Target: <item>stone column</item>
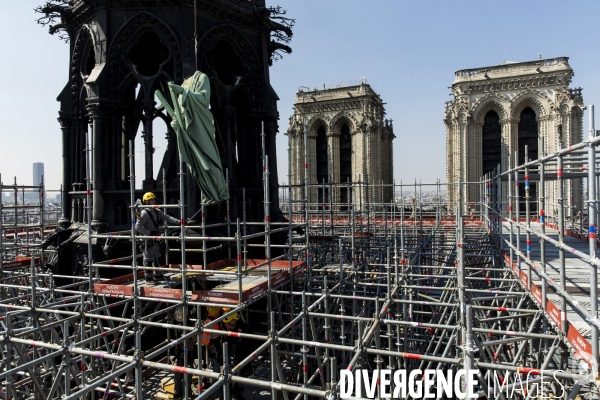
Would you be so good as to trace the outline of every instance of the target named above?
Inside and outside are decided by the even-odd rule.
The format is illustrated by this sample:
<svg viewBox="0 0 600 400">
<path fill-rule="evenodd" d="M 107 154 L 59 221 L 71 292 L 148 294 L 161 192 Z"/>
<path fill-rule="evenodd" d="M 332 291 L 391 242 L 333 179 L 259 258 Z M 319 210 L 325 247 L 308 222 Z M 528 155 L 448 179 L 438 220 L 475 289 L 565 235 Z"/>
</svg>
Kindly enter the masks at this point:
<svg viewBox="0 0 600 400">
<path fill-rule="evenodd" d="M 537 118 L 538 120 L 538 158 L 540 158 L 547 154 L 548 148 L 548 140 L 547 136 L 548 124 L 548 116 L 541 116 Z M 547 205 L 548 194 L 551 189 L 548 181 L 545 183 L 544 192 L 546 193 L 545 200 Z M 538 201 L 542 193 L 542 189 L 540 183 L 536 182 L 537 190 Z M 538 207 L 538 214 L 539 212 L 539 205 Z"/>
<path fill-rule="evenodd" d="M 104 201 L 103 192 L 105 189 L 105 165 L 107 161 L 106 155 L 105 108 L 100 102 L 90 102 L 87 107 L 88 115 L 92 129 L 92 187 L 92 219 L 91 223 L 94 230 L 99 230 L 102 226 L 104 222 Z"/>
<path fill-rule="evenodd" d="M 518 118 L 514 118 L 516 119 L 512 119 L 511 126 L 511 135 L 510 150 L 510 154 L 514 159 L 514 155 L 518 150 L 519 145 L 518 136 L 518 127 L 520 119 Z M 516 161 L 512 160 L 512 164 L 514 165 Z M 518 164 L 518 159 L 517 162 Z"/>
<path fill-rule="evenodd" d="M 462 155 L 460 151 L 460 140 L 457 120 L 453 119 L 451 123 L 450 129 L 450 133 L 452 138 L 452 147 L 451 149 L 453 162 L 450 166 L 452 179 L 451 183 L 454 184 L 459 181 L 460 164 Z M 451 201 L 449 205 L 450 209 L 454 211 L 456 204 L 458 196 L 458 191 L 456 186 L 452 185 L 450 190 L 451 196 L 450 195 Z"/>
<path fill-rule="evenodd" d="M 121 110 L 111 106 L 109 121 L 110 121 L 110 126 L 109 130 L 110 134 L 110 178 L 108 183 L 108 187 L 110 190 L 121 189 L 121 181 L 120 177 L 121 171 L 121 137 L 120 132 L 121 118 L 120 120 Z"/>
<path fill-rule="evenodd" d="M 559 133 L 561 133 L 561 142 L 559 148 L 563 148 L 568 147 L 571 143 L 572 135 L 571 137 L 570 120 L 570 112 L 563 112 L 565 108 L 561 108 L 560 111 L 559 118 L 561 127 Z M 573 193 L 574 185 L 577 180 L 575 179 L 565 179 L 564 196 L 564 205 L 565 217 L 571 218 L 573 214 Z"/>
<path fill-rule="evenodd" d="M 316 160 L 317 162 L 316 151 L 316 143 L 317 139 L 316 132 L 308 132 L 308 173 L 309 185 L 317 183 L 317 167 Z M 316 203 L 318 200 L 318 193 L 316 188 L 309 187 L 309 201 L 312 203 Z"/>
<path fill-rule="evenodd" d="M 547 116 L 538 117 L 538 157 L 543 157 L 547 152 L 548 147 L 547 128 Z"/>
<path fill-rule="evenodd" d="M 373 187 L 373 200 L 375 203 L 379 203 L 382 201 L 381 194 L 381 183 L 382 179 L 381 166 L 381 162 L 383 154 L 381 152 L 381 135 L 382 131 L 381 126 L 376 126 L 373 132 L 372 137 L 372 142 L 373 146 L 371 150 L 371 154 L 373 162 L 373 175 L 370 181 L 377 185 Z"/>
<path fill-rule="evenodd" d="M 63 170 L 62 181 L 61 204 L 61 217 L 58 223 L 61 228 L 65 229 L 69 227 L 71 223 L 72 217 L 69 207 L 70 203 L 70 198 L 69 193 L 73 181 L 70 173 L 71 167 L 74 163 L 71 157 L 71 149 L 74 145 L 73 129 L 74 119 L 74 115 L 62 112 L 59 112 L 59 116 L 58 120 L 60 124 L 62 133 L 62 152 Z"/>
<path fill-rule="evenodd" d="M 374 201 L 373 190 L 372 184 L 375 177 L 374 166 L 374 155 L 373 149 L 374 145 L 373 140 L 375 133 L 375 128 L 371 125 L 365 134 L 367 145 L 365 150 L 366 161 L 367 167 L 363 179 L 366 185 L 365 196 L 364 200 L 369 203 L 371 203 Z"/>
<path fill-rule="evenodd" d="M 296 137 L 296 133 L 289 130 L 286 134 L 288 138 L 289 153 L 290 161 L 289 159 L 290 167 L 290 173 L 289 184 L 292 185 L 296 184 L 296 178 L 297 160 L 295 151 L 297 144 Z"/>
<path fill-rule="evenodd" d="M 278 127 L 277 123 L 278 117 L 278 113 L 267 115 L 264 121 L 265 137 L 265 152 L 268 156 L 269 178 L 269 190 L 270 216 L 276 219 L 280 217 L 281 211 L 279 207 L 279 191 L 278 193 L 279 182 L 277 166 L 276 147 L 276 136 Z"/>
<path fill-rule="evenodd" d="M 389 166 L 388 164 L 389 172 L 389 184 L 395 184 L 394 173 L 394 153 L 393 146 L 395 135 L 394 137 L 392 121 L 390 119 L 390 129 L 388 142 L 389 148 Z M 392 187 L 389 192 L 388 201 L 392 201 L 395 197 L 395 187 Z"/>
<path fill-rule="evenodd" d="M 300 157 L 303 146 L 301 139 L 303 133 L 299 131 L 293 131 L 289 133 L 292 158 L 291 162 L 292 168 L 292 178 L 291 183 L 294 185 L 300 185 L 303 181 L 303 166 L 304 162 Z M 292 190 L 293 200 L 300 200 L 302 191 L 297 187 Z M 293 206 L 295 211 L 300 210 L 300 205 L 295 202 Z"/>
<path fill-rule="evenodd" d="M 362 197 L 363 207 L 366 207 L 366 203 L 372 202 L 372 190 L 371 186 L 372 174 L 372 160 L 371 156 L 372 136 L 372 127 L 368 127 L 367 129 L 363 130 L 364 140 L 364 148 L 363 152 L 364 158 L 364 167 L 362 176 L 363 188 L 362 193 L 363 191 Z"/>
<path fill-rule="evenodd" d="M 129 143 L 131 140 L 133 157 L 134 161 L 136 156 L 135 147 L 135 137 L 137 133 L 137 125 L 135 121 L 135 117 L 133 114 L 133 110 L 127 104 L 120 108 L 119 119 L 119 128 L 121 144 L 121 153 L 120 157 L 121 161 L 120 179 L 124 184 L 124 188 L 129 188 L 129 181 L 130 169 L 129 165 L 130 161 L 129 156 Z"/>
<path fill-rule="evenodd" d="M 328 150 L 329 154 L 328 161 L 328 169 L 330 176 L 330 182 L 335 184 L 340 183 L 340 132 L 333 132 L 333 128 L 329 126 L 327 135 L 328 143 Z M 339 203 L 340 199 L 339 192 L 339 188 L 332 186 L 333 193 L 329 193 L 329 196 L 331 196 L 332 204 Z"/>
<path fill-rule="evenodd" d="M 450 121 L 444 120 L 446 131 L 446 182 L 451 183 L 453 180 L 452 168 L 453 158 L 453 140 Z M 450 196 L 450 190 L 447 195 Z"/>
<path fill-rule="evenodd" d="M 555 148 L 554 121 L 552 114 L 537 117 L 540 122 L 540 127 L 543 131 L 544 143 L 543 155 L 549 154 L 553 153 Z M 547 180 L 545 186 L 546 201 L 545 212 L 547 216 L 554 216 L 554 206 L 556 190 L 556 181 Z"/>
<path fill-rule="evenodd" d="M 472 182 L 478 180 L 476 173 L 476 164 L 475 159 L 477 150 L 474 145 L 474 129 L 471 118 L 466 118 L 466 125 L 464 130 L 466 147 L 464 172 L 465 182 Z M 467 210 L 473 207 L 477 188 L 477 185 L 469 184 L 465 191 L 465 206 Z"/>
<path fill-rule="evenodd" d="M 363 162 L 363 157 L 362 153 L 363 149 L 362 142 L 362 135 L 360 130 L 357 129 L 351 132 L 351 146 L 352 150 L 351 167 L 351 176 L 350 180 L 353 184 L 350 189 L 351 193 L 348 195 L 351 196 L 350 201 L 357 206 L 359 197 L 357 197 L 359 192 L 358 187 L 359 186 L 354 183 L 358 182 L 361 173 Z"/>
<path fill-rule="evenodd" d="M 570 121 L 571 141 L 572 139 L 571 145 L 573 145 L 581 142 L 582 138 L 583 127 L 582 114 L 581 112 L 573 112 L 569 114 L 571 115 Z M 577 210 L 581 210 L 584 208 L 583 197 L 583 187 L 582 178 L 577 178 L 579 179 L 574 179 L 574 190 L 573 199 L 574 203 L 577 207 Z"/>
<path fill-rule="evenodd" d="M 155 189 L 155 184 L 153 168 L 153 155 L 154 151 L 153 144 L 153 122 L 155 110 L 155 102 L 152 100 L 144 100 L 143 106 L 144 114 L 144 131 L 141 133 L 144 140 L 145 150 L 145 177 L 143 183 L 143 189 L 146 191 L 150 191 Z"/>
<path fill-rule="evenodd" d="M 129 180 L 129 140 L 131 140 L 133 145 L 133 139 L 130 139 L 126 134 L 124 126 L 123 122 L 120 136 L 121 140 L 120 165 L 121 169 L 120 170 L 120 177 L 121 181 L 126 182 L 130 181 Z"/>
<path fill-rule="evenodd" d="M 304 166 L 303 151 L 303 132 L 298 130 L 290 132 L 292 160 L 292 185 L 299 185 L 303 183 Z M 292 190 L 293 200 L 301 200 L 302 188 L 297 187 Z M 302 208 L 299 203 L 293 203 L 294 210 L 298 211 Z"/>
<path fill-rule="evenodd" d="M 558 113 L 554 113 L 549 115 L 549 122 L 548 126 L 549 130 L 549 136 L 551 136 L 553 140 L 553 146 L 549 148 L 552 149 L 552 152 L 557 151 L 563 146 L 561 146 L 562 142 L 559 133 L 560 117 Z M 559 180 L 552 181 L 553 186 L 551 191 L 552 195 L 550 199 L 550 203 L 548 207 L 547 215 L 550 215 L 555 218 L 558 217 L 559 188 Z M 567 204 L 565 201 L 565 205 Z M 564 197 L 564 191 L 563 194 Z"/>
<path fill-rule="evenodd" d="M 459 182 L 464 183 L 468 177 L 467 170 L 469 151 L 467 132 L 466 116 L 462 115 L 459 118 L 457 126 L 457 134 L 459 146 L 458 152 L 460 155 L 459 162 L 458 175 L 457 177 Z M 469 194 L 464 185 L 462 193 L 463 197 L 461 200 L 462 202 L 462 212 L 466 212 Z M 457 187 L 457 201 L 460 192 Z"/>
<path fill-rule="evenodd" d="M 470 125 L 472 126 L 472 148 L 470 160 L 472 161 L 473 168 L 471 177 L 468 179 L 472 182 L 478 182 L 482 179 L 483 173 L 482 144 L 482 132 L 483 122 L 474 122 Z M 481 197 L 480 185 L 471 185 L 472 187 L 471 201 L 477 206 Z"/>
<path fill-rule="evenodd" d="M 381 181 L 386 185 L 392 183 L 390 172 L 390 168 L 391 158 L 390 150 L 391 140 L 389 132 L 386 128 L 382 133 L 380 141 L 381 145 L 381 154 L 380 158 L 381 172 Z M 382 199 L 383 202 L 389 202 L 389 197 L 390 190 L 388 186 L 385 186 L 383 192 L 384 195 Z"/>
<path fill-rule="evenodd" d="M 449 119 L 444 120 L 446 128 L 446 180 L 449 184 L 455 181 L 454 174 L 454 134 L 452 121 Z M 449 205 L 454 202 L 454 188 L 451 184 L 448 187 L 448 198 L 447 200 Z"/>
<path fill-rule="evenodd" d="M 509 155 L 511 159 L 514 157 L 514 150 L 516 139 L 513 137 L 517 135 L 514 133 L 518 128 L 518 119 L 516 123 L 514 119 L 509 118 L 500 120 L 501 128 L 501 171 L 504 172 L 509 168 Z M 503 214 L 508 215 L 508 182 L 502 182 L 502 210 Z"/>
<path fill-rule="evenodd" d="M 290 170 L 289 173 L 289 180 L 288 185 L 295 185 L 295 168 L 296 170 L 295 160 L 296 160 L 294 151 L 295 147 L 295 138 L 290 130 L 286 134 L 288 141 L 288 146 L 289 148 L 287 152 L 289 159 Z M 293 196 L 294 193 L 292 188 L 292 192 L 289 192 L 288 195 Z"/>
<path fill-rule="evenodd" d="M 573 135 L 571 124 L 571 114 L 572 113 L 568 112 L 564 114 L 562 114 L 563 137 L 564 143 L 563 147 L 569 146 L 573 144 Z"/>
<path fill-rule="evenodd" d="M 371 179 L 375 186 L 373 188 L 373 200 L 376 204 L 381 202 L 381 182 L 382 178 L 381 171 L 381 160 L 382 156 L 381 151 L 381 127 L 376 125 L 373 135 L 372 140 L 373 146 L 371 150 L 371 154 L 373 161 L 373 175 Z"/>
</svg>

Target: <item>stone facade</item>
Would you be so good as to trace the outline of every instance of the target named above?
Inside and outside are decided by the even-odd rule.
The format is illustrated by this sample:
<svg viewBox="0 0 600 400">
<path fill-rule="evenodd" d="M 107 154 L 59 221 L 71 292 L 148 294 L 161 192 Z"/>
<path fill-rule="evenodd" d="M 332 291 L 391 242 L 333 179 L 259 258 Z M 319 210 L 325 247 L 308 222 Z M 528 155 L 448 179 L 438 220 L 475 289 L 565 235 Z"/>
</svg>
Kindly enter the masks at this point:
<svg viewBox="0 0 600 400">
<path fill-rule="evenodd" d="M 137 155 L 143 150 L 144 170 L 134 172 L 138 180 L 143 180 L 143 190 L 135 193 L 138 198 L 146 191 L 160 189 L 162 180 L 166 182 L 168 204 L 179 201 L 179 159 L 176 135 L 170 126 L 171 120 L 161 105 L 155 103 L 155 91 L 160 90 L 168 98 L 168 81 L 180 84 L 197 70 L 205 73 L 210 79 L 212 113 L 216 130 L 215 137 L 223 169 L 228 171 L 230 210 L 224 203 L 210 206 L 206 213 L 207 223 L 223 221 L 228 213 L 233 220 L 244 215 L 248 221 L 264 220 L 264 187 L 262 183 L 262 143 L 268 156 L 270 173 L 270 216 L 275 220 L 280 219 L 276 149 L 276 135 L 278 128 L 277 96 L 269 81 L 269 65 L 284 52 L 292 51 L 284 42 L 292 36 L 291 27 L 281 24 L 279 7 L 267 7 L 264 0 L 160 0 L 73 0 L 41 12 L 48 18 L 62 22 L 53 27 L 70 38 L 69 79 L 58 98 L 60 102 L 59 120 L 62 132 L 63 150 L 63 185 L 61 226 L 85 222 L 85 210 L 88 205 L 85 190 L 86 175 L 85 138 L 91 129 L 92 218 L 94 229 L 120 230 L 130 227 L 130 189 L 129 152 Z M 195 215 L 200 206 L 201 192 L 191 174 L 186 174 L 184 202 L 187 216 Z M 154 132 L 154 122 L 162 120 L 166 126 L 168 144 L 157 175 L 155 169 L 153 137 L 166 131 Z M 134 148 L 140 126 L 144 149 Z M 242 210 L 242 200 L 247 207 Z"/>
<path fill-rule="evenodd" d="M 381 98 L 364 82 L 354 86 L 344 86 L 328 89 L 305 91 L 301 89 L 297 94 L 294 104 L 294 112 L 290 119 L 290 124 L 286 134 L 289 138 L 290 145 L 291 181 L 293 185 L 303 185 L 305 181 L 304 177 L 305 157 L 305 136 L 307 140 L 307 171 L 309 184 L 327 184 L 322 189 L 310 188 L 310 203 L 325 203 L 330 201 L 341 208 L 351 199 L 357 208 L 367 203 L 378 202 L 390 202 L 393 194 L 392 186 L 380 186 L 393 184 L 393 157 L 392 142 L 394 138 L 392 120 L 384 119 L 385 112 Z M 334 185 L 349 182 L 356 184 L 349 195 L 344 185 Z M 298 199 L 303 196 L 303 189 L 295 188 L 294 197 Z M 373 183 L 379 186 L 373 190 Z"/>
<path fill-rule="evenodd" d="M 565 57 L 517 63 L 505 62 L 495 66 L 457 71 L 452 87 L 453 100 L 447 102 L 445 114 L 447 157 L 447 179 L 448 183 L 480 181 L 483 175 L 497 169 L 498 163 L 503 171 L 514 165 L 516 153 L 519 165 L 525 161 L 524 147 L 528 145 L 528 159 L 533 160 L 582 140 L 582 119 L 584 107 L 580 89 L 568 88 L 574 73 Z M 565 184 L 565 210 L 568 216 L 581 207 L 581 183 L 579 178 Z M 546 182 L 547 215 L 555 214 L 558 201 L 557 182 Z M 474 203 L 479 197 L 479 185 L 471 185 L 463 200 Z M 457 186 L 449 186 L 448 198 L 451 207 L 455 207 L 458 196 Z M 503 184 L 503 204 L 506 204 L 508 188 Z M 537 187 L 532 194 L 537 195 Z"/>
</svg>

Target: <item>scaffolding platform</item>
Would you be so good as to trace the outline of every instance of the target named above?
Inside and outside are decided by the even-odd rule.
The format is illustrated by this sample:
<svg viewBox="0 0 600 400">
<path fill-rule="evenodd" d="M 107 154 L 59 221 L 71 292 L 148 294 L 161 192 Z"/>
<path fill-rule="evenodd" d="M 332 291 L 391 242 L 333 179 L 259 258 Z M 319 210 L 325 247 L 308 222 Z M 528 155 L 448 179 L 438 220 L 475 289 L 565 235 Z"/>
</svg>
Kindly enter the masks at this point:
<svg viewBox="0 0 600 400">
<path fill-rule="evenodd" d="M 584 263 L 572 253 L 565 251 L 565 291 L 571 295 L 580 304 L 589 310 L 590 306 L 590 279 L 590 266 Z M 583 315 L 568 302 L 566 306 L 567 311 L 566 322 L 567 339 L 585 359 L 591 359 L 591 327 Z M 542 288 L 543 282 L 534 269 L 531 274 L 532 282 L 528 282 L 529 276 L 529 266 L 524 261 L 519 264 L 513 262 L 512 269 L 513 273 L 517 276 L 524 288 L 529 290 L 533 298 L 541 307 L 543 303 L 542 296 Z M 561 297 L 552 286 L 547 285 L 547 298 L 545 310 L 548 317 L 559 330 L 563 330 L 561 315 Z M 547 272 L 554 282 L 560 283 L 560 264 L 559 249 L 553 246 L 546 246 L 545 252 Z M 583 239 L 571 236 L 566 231 L 563 240 L 568 245 L 582 252 L 586 252 L 590 245 Z M 540 242 L 536 240 L 531 240 L 531 258 L 533 262 L 539 263 L 541 255 Z M 558 230 L 546 224 L 545 233 L 558 241 Z M 527 245 L 525 232 L 521 231 L 519 237 L 520 248 L 525 249 Z M 509 223 L 504 223 L 503 237 L 508 241 L 510 227 Z M 531 226 L 534 231 L 541 232 L 541 223 L 532 221 Z M 508 252 L 504 252 L 505 261 L 510 265 Z M 600 298 L 595 300 L 600 306 Z M 518 235 L 514 235 L 515 242 Z"/>
<path fill-rule="evenodd" d="M 17 256 L 14 261 L 6 262 L 2 262 L 2 267 L 4 270 L 17 268 L 31 265 L 31 257 L 21 256 Z M 40 263 L 40 259 L 39 257 L 35 257 L 34 262 L 36 265 Z"/>
<path fill-rule="evenodd" d="M 562 207 L 571 217 L 571 229 L 565 229 L 565 211 L 547 217 L 559 227 L 535 221 L 535 214 L 563 205 L 540 193 L 502 193 L 502 182 L 529 176 L 532 161 L 524 166 L 468 184 L 467 193 L 476 193 L 481 202 L 465 204 L 463 195 L 446 200 L 438 191 L 427 195 L 435 204 L 414 192 L 407 205 L 401 184 L 392 202 L 336 207 L 332 194 L 328 213 L 308 201 L 317 185 L 281 188 L 290 196 L 287 204 L 288 220 L 301 223 L 230 221 L 208 226 L 202 209 L 202 236 L 190 235 L 183 228 L 178 239 L 183 245 L 174 253 L 202 253 L 202 259 L 222 260 L 201 265 L 169 264 L 160 268 L 142 267 L 131 255 L 104 261 L 94 259 L 94 240 L 137 239 L 136 232 L 90 233 L 77 238 L 72 265 L 84 268 L 48 270 L 46 260 L 58 260 L 58 246 L 42 249 L 36 237 L 28 236 L 30 242 L 2 245 L 4 262 L 16 263 L 0 277 L 0 337 L 3 341 L 0 369 L 8 395 L 14 399 L 104 398 L 169 399 L 175 374 L 186 374 L 189 383 L 204 376 L 205 392 L 215 362 L 197 353 L 208 333 L 223 350 L 216 361 L 226 366 L 220 374 L 232 400 L 234 383 L 247 400 L 306 398 L 337 400 L 338 393 L 330 390 L 342 381 L 339 371 L 363 369 L 371 374 L 382 365 L 395 370 L 479 370 L 476 388 L 479 398 L 491 398 L 507 384 L 518 388 L 520 377 L 541 372 L 561 380 L 560 388 L 546 385 L 549 396 L 592 397 L 600 383 L 595 370 L 599 345 L 597 241 L 586 242 L 597 233 L 597 191 L 589 190 L 587 216 Z M 579 167 L 592 171 L 587 183 L 596 182 L 600 137 L 595 137 L 585 144 L 575 145 L 539 162 L 537 171 L 555 171 L 564 153 L 577 150 Z M 206 317 L 205 306 L 228 307 L 250 326 L 237 330 Z M 145 282 L 145 268 L 163 272 L 165 280 Z M 176 347 L 187 357 L 186 366 L 176 365 L 171 349 Z M 561 199 L 568 179 L 552 172 Z M 96 281 L 97 276 L 109 277 L 105 269 L 122 269 L 117 278 Z M 515 377 L 514 383 L 487 380 L 498 375 Z M 249 204 L 245 197 L 234 200 L 237 211 Z M 187 311 L 188 320 L 176 320 L 177 310 Z M 265 259 L 244 259 L 251 254 L 265 254 Z M 198 385 L 193 386 L 188 398 L 197 398 Z M 184 203 L 164 205 L 184 211 Z M 204 236 L 226 231 L 228 236 Z M 352 190 L 362 190 L 359 181 Z"/>
<path fill-rule="evenodd" d="M 188 298 L 194 301 L 205 301 L 228 304 L 240 304 L 240 281 L 236 273 L 237 269 L 237 260 L 223 260 L 209 264 L 205 270 L 201 265 L 187 265 L 186 280 L 204 282 L 204 286 L 211 282 L 219 282 L 214 288 L 206 290 L 195 290 L 192 284 L 192 290 L 187 290 Z M 171 299 L 179 300 L 183 298 L 182 289 L 175 286 L 182 280 L 179 264 L 170 264 L 162 268 L 172 268 L 178 271 L 173 273 L 165 273 L 165 280 L 148 282 L 144 278 L 144 271 L 138 271 L 138 277 L 139 295 L 143 297 Z M 269 287 L 267 260 L 255 259 L 247 259 L 246 266 L 242 268 L 241 285 L 241 303 L 249 300 L 267 291 Z M 94 284 L 94 292 L 115 297 L 134 296 L 134 277 L 132 273 Z M 271 285 L 274 289 L 290 279 L 290 261 L 271 261 Z M 301 273 L 306 267 L 306 261 L 292 261 L 291 266 L 293 275 Z"/>
<path fill-rule="evenodd" d="M 268 268 L 266 259 L 248 259 L 241 262 L 246 264 L 246 266 L 242 266 L 242 271 L 246 273 L 248 270 L 257 271 L 264 271 L 265 275 Z M 228 260 L 222 260 L 208 264 L 206 269 L 209 270 L 236 271 L 237 267 L 237 260 L 233 259 Z M 273 260 L 271 263 L 271 269 L 279 271 L 289 271 L 290 267 L 290 261 L 286 260 Z M 306 266 L 306 261 L 291 261 L 291 265 L 294 276 L 295 275 L 305 270 Z"/>
</svg>

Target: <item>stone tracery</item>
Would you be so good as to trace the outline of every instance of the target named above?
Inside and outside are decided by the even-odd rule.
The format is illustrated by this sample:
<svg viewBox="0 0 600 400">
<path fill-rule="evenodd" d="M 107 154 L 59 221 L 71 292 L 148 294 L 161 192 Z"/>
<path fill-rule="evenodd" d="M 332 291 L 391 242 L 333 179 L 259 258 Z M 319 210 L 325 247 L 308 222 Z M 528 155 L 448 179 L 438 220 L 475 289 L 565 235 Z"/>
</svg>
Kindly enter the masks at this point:
<svg viewBox="0 0 600 400">
<path fill-rule="evenodd" d="M 484 155 L 496 160 L 498 149 L 485 149 L 488 145 L 498 146 L 497 142 L 489 138 L 483 142 L 483 128 L 486 117 L 491 110 L 499 116 L 500 130 L 500 167 L 503 172 L 513 165 L 515 153 L 520 153 L 523 159 L 525 138 L 519 141 L 520 123 L 524 110 L 531 109 L 535 114 L 537 142 L 530 145 L 530 153 L 539 156 L 556 150 L 563 146 L 581 142 L 583 101 L 580 89 L 568 89 L 573 73 L 566 57 L 520 63 L 503 63 L 497 66 L 457 71 L 455 80 L 452 86 L 453 100 L 447 102 L 445 115 L 447 154 L 447 178 L 449 183 L 479 181 L 485 169 L 490 170 L 490 160 L 484 159 Z M 580 186 L 574 182 L 567 189 L 567 213 L 572 215 L 581 204 L 581 191 L 571 188 Z M 556 202 L 555 182 L 546 184 L 547 201 Z M 471 187 L 463 200 L 467 203 L 479 198 L 479 188 Z M 449 187 L 449 203 L 454 204 L 458 199 L 458 188 L 454 185 Z M 505 203 L 507 190 L 504 184 L 503 197 Z"/>
<path fill-rule="evenodd" d="M 63 213 L 60 224 L 67 227 L 72 221 L 81 221 L 81 193 L 85 186 L 85 138 L 91 130 L 92 135 L 93 229 L 112 229 L 128 225 L 129 221 L 122 211 L 123 190 L 129 188 L 128 149 L 140 130 L 144 143 L 144 171 L 136 171 L 137 180 L 143 180 L 143 190 L 155 190 L 164 173 L 168 192 L 173 191 L 177 180 L 178 157 L 173 135 L 167 132 L 169 142 L 158 175 L 154 173 L 153 121 L 157 118 L 164 120 L 169 132 L 169 119 L 157 105 L 153 95 L 156 89 L 164 90 L 169 80 L 179 84 L 197 69 L 210 75 L 213 98 L 211 104 L 223 163 L 229 174 L 230 190 L 235 204 L 241 204 L 242 187 L 248 188 L 248 218 L 262 220 L 265 211 L 257 199 L 262 199 L 261 130 L 264 125 L 271 175 L 271 215 L 275 219 L 279 218 L 275 145 L 278 115 L 276 106 L 277 96 L 269 83 L 267 69 L 276 52 L 290 52 L 291 48 L 275 41 L 290 39 L 293 22 L 277 23 L 279 9 L 267 8 L 263 0 L 233 1 L 199 1 L 197 12 L 193 13 L 194 2 L 187 0 L 166 0 L 158 2 L 149 0 L 74 0 L 71 7 L 38 7 L 41 23 L 51 25 L 51 32 L 59 31 L 72 40 L 69 80 L 59 97 L 61 108 L 59 120 L 63 136 Z M 228 42 L 240 60 L 242 73 L 226 82 L 220 82 L 217 75 L 229 72 L 221 65 L 212 69 L 207 55 L 221 42 Z M 199 202 L 200 190 L 188 190 L 184 199 L 192 216 Z M 237 147 L 242 146 L 249 161 L 231 157 Z M 216 210 L 209 214 L 219 221 L 225 213 L 225 206 L 215 206 Z M 242 211 L 233 206 L 231 216 L 240 215 Z M 285 31 L 273 37 L 274 30 Z"/>
<path fill-rule="evenodd" d="M 304 181 L 304 129 L 308 138 L 307 149 L 308 178 L 310 184 L 321 183 L 323 176 L 317 174 L 318 130 L 323 126 L 327 137 L 327 151 L 329 156 L 327 164 L 328 182 L 343 183 L 348 181 L 391 185 L 393 181 L 393 159 L 392 142 L 395 137 L 391 120 L 384 119 L 385 112 L 381 98 L 365 83 L 354 86 L 297 92 L 294 113 L 290 119 L 290 125 L 286 134 L 290 140 L 292 184 L 301 185 Z M 366 204 L 366 196 L 372 201 L 381 202 L 382 198 L 381 190 L 349 194 L 357 208 L 360 203 Z M 350 196 L 342 187 L 332 189 L 331 200 L 338 208 L 346 207 Z M 311 191 L 310 202 L 320 202 L 327 198 L 327 191 Z M 393 195 L 391 187 L 385 187 L 382 200 L 389 202 Z M 296 189 L 296 195 L 301 197 L 300 189 Z"/>
</svg>

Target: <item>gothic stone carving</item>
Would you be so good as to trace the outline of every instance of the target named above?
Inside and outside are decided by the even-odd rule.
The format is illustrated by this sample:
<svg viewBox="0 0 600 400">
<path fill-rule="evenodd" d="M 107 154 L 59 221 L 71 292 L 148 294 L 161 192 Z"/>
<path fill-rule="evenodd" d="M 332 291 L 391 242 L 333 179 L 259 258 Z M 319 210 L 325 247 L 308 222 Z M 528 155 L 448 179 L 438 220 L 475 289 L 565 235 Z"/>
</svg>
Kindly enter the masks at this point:
<svg viewBox="0 0 600 400">
<path fill-rule="evenodd" d="M 447 179 L 449 183 L 480 181 L 482 172 L 482 130 L 487 112 L 494 111 L 498 115 L 501 135 L 501 169 L 506 170 L 514 161 L 514 153 L 523 147 L 519 142 L 519 125 L 521 114 L 528 106 L 534 111 L 537 123 L 538 141 L 538 156 L 554 151 L 567 144 L 581 142 L 583 102 L 580 89 L 569 89 L 573 72 L 566 57 L 558 58 L 519 63 L 506 62 L 496 66 L 456 71 L 452 89 L 453 100 L 446 102 L 445 116 L 447 155 Z M 581 195 L 578 182 L 571 182 L 565 196 L 567 213 L 573 213 L 581 204 Z M 547 203 L 556 202 L 556 182 L 549 182 L 546 187 Z M 464 205 L 479 199 L 479 189 L 474 187 L 462 198 Z M 456 185 L 449 185 L 449 207 L 455 207 L 458 195 Z M 507 187 L 503 185 L 503 209 L 506 213 Z M 553 209 L 548 207 L 546 214 L 552 216 Z M 560 128 L 562 139 L 558 134 Z"/>
<path fill-rule="evenodd" d="M 342 129 L 351 135 L 351 181 L 389 184 L 393 184 L 393 159 L 392 142 L 395 137 L 391 120 L 384 119 L 385 111 L 381 98 L 371 88 L 367 83 L 361 85 L 309 91 L 299 90 L 294 105 L 294 114 L 290 117 L 289 126 L 286 134 L 290 139 L 292 184 L 299 185 L 304 182 L 304 132 L 309 142 L 307 146 L 308 174 L 310 184 L 316 184 L 317 141 L 318 131 L 323 126 L 327 141 L 328 169 L 329 182 L 340 183 L 340 174 Z M 385 188 L 383 198 L 380 190 L 373 190 L 368 194 L 370 202 L 389 202 L 392 197 L 392 188 Z M 355 207 L 367 204 L 367 194 L 362 193 L 363 199 L 356 190 L 352 197 Z M 334 204 L 341 200 L 341 190 L 334 187 L 331 199 Z M 315 202 L 322 199 L 314 189 L 310 194 L 310 201 Z M 300 196 L 300 190 L 294 190 L 294 196 Z"/>
<path fill-rule="evenodd" d="M 84 151 L 86 134 L 93 126 L 94 160 L 93 215 L 98 228 L 116 229 L 128 225 L 128 217 L 119 211 L 124 201 L 129 201 L 128 195 L 123 194 L 129 187 L 128 157 L 129 141 L 135 139 L 140 126 L 144 132 L 146 141 L 144 149 L 135 149 L 145 153 L 145 171 L 136 171 L 137 178 L 144 177 L 144 188 L 152 189 L 162 177 L 153 175 L 152 121 L 158 117 L 170 122 L 163 112 L 154 105 L 154 91 L 172 80 L 179 84 L 197 68 L 210 74 L 213 92 L 212 106 L 224 168 L 228 169 L 232 203 L 231 216 L 241 215 L 241 188 L 245 187 L 247 195 L 257 199 L 263 199 L 260 127 L 264 123 L 270 167 L 271 215 L 274 219 L 280 216 L 278 201 L 275 138 L 277 131 L 277 97 L 269 83 L 267 70 L 269 61 L 273 56 L 268 44 L 272 42 L 274 30 L 283 29 L 276 11 L 260 0 L 133 0 L 74 0 L 64 7 L 38 8 L 43 24 L 53 24 L 51 30 L 63 32 L 71 41 L 69 81 L 59 96 L 62 117 L 68 115 L 72 120 L 63 124 L 63 140 L 71 150 L 64 156 L 64 218 L 66 222 L 81 214 L 73 207 L 80 203 L 85 175 Z M 240 61 L 243 79 L 230 86 L 215 79 L 221 72 L 228 73 L 227 62 L 216 64 L 215 71 L 210 70 L 206 55 L 212 50 L 228 60 L 229 55 L 215 45 L 226 41 Z M 177 194 L 177 172 L 178 162 L 174 135 L 169 135 L 170 141 L 161 166 L 165 171 L 168 191 Z M 189 182 L 184 201 L 189 216 L 197 211 L 200 194 L 193 182 Z M 240 161 L 229 157 L 240 138 L 246 141 L 240 145 L 253 154 Z M 248 218 L 259 221 L 264 218 L 264 207 L 254 206 L 248 209 Z M 206 214 L 215 220 L 222 220 L 226 212 L 225 207 L 216 206 Z M 163 51 L 149 68 L 147 55 L 158 53 L 147 48 Z M 195 32 L 198 38 L 198 49 L 194 48 Z M 291 37 L 291 29 L 287 25 L 286 34 Z"/>
</svg>

